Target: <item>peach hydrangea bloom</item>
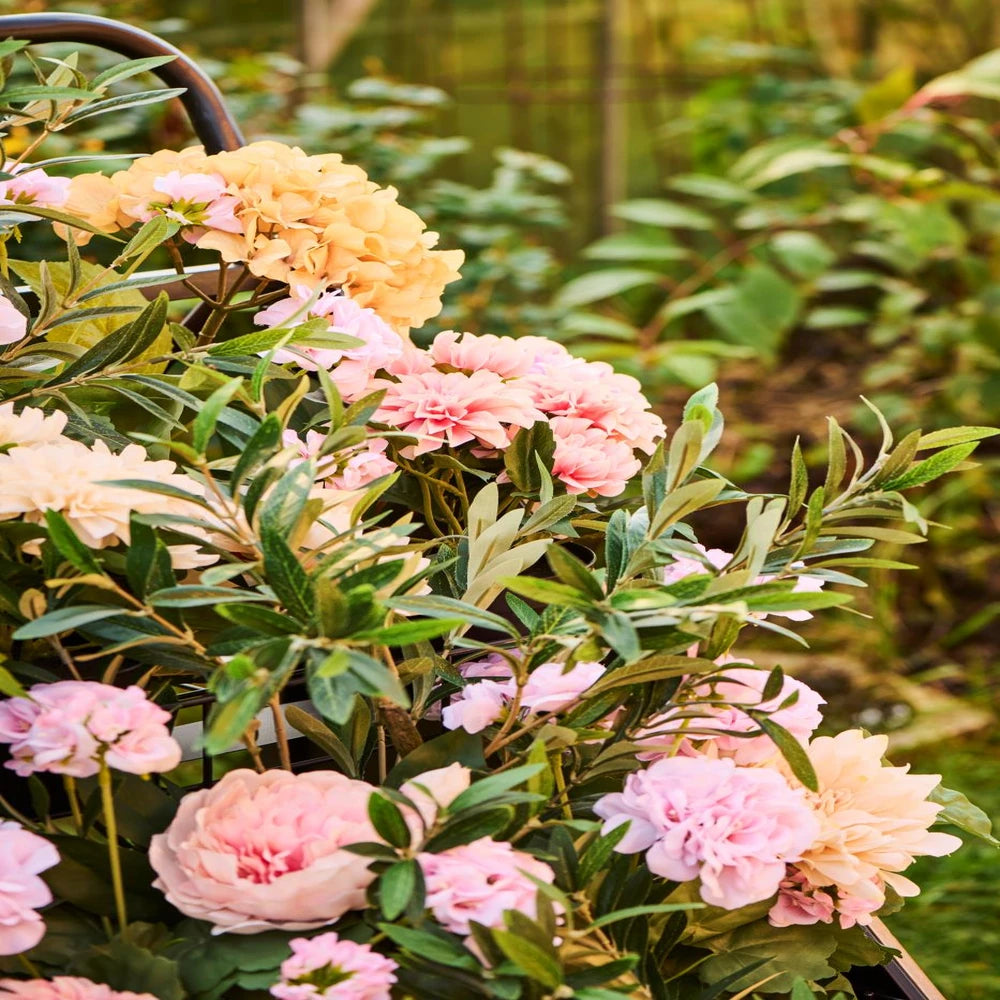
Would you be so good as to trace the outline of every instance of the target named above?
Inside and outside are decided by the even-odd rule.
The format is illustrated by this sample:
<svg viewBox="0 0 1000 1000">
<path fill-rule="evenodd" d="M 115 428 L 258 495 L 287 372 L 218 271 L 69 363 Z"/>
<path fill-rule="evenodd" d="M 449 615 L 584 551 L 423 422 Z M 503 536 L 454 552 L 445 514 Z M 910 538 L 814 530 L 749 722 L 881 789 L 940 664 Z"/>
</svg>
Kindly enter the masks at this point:
<svg viewBox="0 0 1000 1000">
<path fill-rule="evenodd" d="M 39 873 L 59 863 L 59 854 L 48 840 L 24 829 L 14 821 L 0 821 L 0 956 L 19 954 L 36 946 L 45 934 L 45 922 L 36 909 L 52 902 L 52 893 L 44 881 L 39 877 Z"/>
<path fill-rule="evenodd" d="M 369 945 L 341 939 L 334 931 L 309 938 L 297 938 L 289 941 L 293 955 L 281 964 L 281 981 L 270 988 L 270 993 L 279 1000 L 389 1000 L 391 988 L 396 981 L 395 970 L 399 967 L 392 960 L 375 952 Z"/>
<path fill-rule="evenodd" d="M 198 185 L 201 198 L 218 190 L 204 181 L 189 181 L 190 174 L 222 179 L 225 191 L 199 209 L 191 237 L 200 248 L 216 250 L 225 262 L 245 262 L 254 275 L 290 285 L 326 289 L 337 285 L 361 307 L 370 307 L 398 331 L 420 325 L 440 311 L 443 286 L 457 279 L 463 252 L 434 250 L 438 234 L 427 232 L 418 216 L 398 203 L 394 188 L 380 188 L 358 167 L 346 164 L 338 154 L 308 155 L 302 150 L 276 141 L 260 141 L 235 150 L 207 156 L 200 146 L 177 152 L 161 151 L 134 161 L 129 168 L 98 180 L 99 175 L 83 175 L 72 180 L 66 210 L 109 232 L 130 227 L 162 203 L 169 192 L 189 193 Z M 85 243 L 90 235 L 80 232 L 76 238 Z"/>
<path fill-rule="evenodd" d="M 889 886 L 903 897 L 917 895 L 920 888 L 901 874 L 918 856 L 944 856 L 962 846 L 959 837 L 929 829 L 943 807 L 927 800 L 941 776 L 910 774 L 908 766 L 894 767 L 882 763 L 889 743 L 887 736 L 865 736 L 860 730 L 849 730 L 832 737 L 820 737 L 809 742 L 808 753 L 818 778 L 819 793 L 804 792 L 819 823 L 819 832 L 795 866 L 812 887 L 833 887 L 838 894 L 872 901 L 877 909 L 884 901 L 884 886 Z"/>
<path fill-rule="evenodd" d="M 40 408 L 26 407 L 15 413 L 13 402 L 0 403 L 0 446 L 11 445 L 27 447 L 59 440 L 68 420 L 66 414 L 60 411 L 47 414 Z"/>
<path fill-rule="evenodd" d="M 214 933 L 251 934 L 270 929 L 301 930 L 331 924 L 349 910 L 365 907 L 365 890 L 374 878 L 366 859 L 343 849 L 346 845 L 378 839 L 368 819 L 367 806 L 373 786 L 329 770 L 298 774 L 276 769 L 261 774 L 243 769 L 229 772 L 215 786 L 186 795 L 168 829 L 152 839 L 148 858 L 158 877 L 154 884 L 183 914 L 214 924 Z"/>
<path fill-rule="evenodd" d="M 73 976 L 55 976 L 50 980 L 36 979 L 28 980 L 0 979 L 0 1000 L 158 1000 L 153 994 L 116 990 L 103 983 L 96 983 L 86 978 Z"/>
<path fill-rule="evenodd" d="M 128 542 L 130 512 L 196 515 L 201 511 L 193 502 L 138 489 L 106 485 L 108 481 L 131 479 L 154 481 L 197 494 L 201 488 L 187 476 L 177 471 L 174 462 L 150 460 L 141 445 L 131 445 L 115 454 L 100 439 L 91 446 L 62 437 L 47 439 L 48 427 L 45 440 L 30 447 L 19 446 L 0 456 L 0 520 L 20 519 L 33 524 L 43 523 L 46 509 L 61 513 L 84 543 L 95 550 Z M 171 546 L 174 565 L 181 569 L 215 563 L 217 556 L 201 552 L 195 545 Z M 24 544 L 25 551 L 37 554 L 40 545 L 36 539 Z"/>
</svg>

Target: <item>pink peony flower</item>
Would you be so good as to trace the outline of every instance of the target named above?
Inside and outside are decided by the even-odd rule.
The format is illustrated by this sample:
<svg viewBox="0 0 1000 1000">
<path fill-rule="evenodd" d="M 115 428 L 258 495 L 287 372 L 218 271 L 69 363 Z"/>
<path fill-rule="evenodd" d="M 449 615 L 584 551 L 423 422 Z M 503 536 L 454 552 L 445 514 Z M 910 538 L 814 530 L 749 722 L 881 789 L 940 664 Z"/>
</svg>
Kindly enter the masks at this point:
<svg viewBox="0 0 1000 1000">
<path fill-rule="evenodd" d="M 12 178 L 0 182 L 0 205 L 30 204 L 45 208 L 61 208 L 66 202 L 69 196 L 70 178 L 49 176 L 42 168 L 19 169 Z"/>
<path fill-rule="evenodd" d="M 505 379 L 529 374 L 535 366 L 535 353 L 532 345 L 523 340 L 489 334 L 477 335 L 452 331 L 443 331 L 436 336 L 429 349 L 429 353 L 435 364 L 449 367 L 471 373 L 480 370 L 491 371 Z"/>
<path fill-rule="evenodd" d="M 45 882 L 39 877 L 39 873 L 59 863 L 59 855 L 52 843 L 11 821 L 0 821 L 0 955 L 12 955 L 24 952 L 38 944 L 45 932 L 45 924 L 37 909 L 52 902 L 52 894 Z"/>
<path fill-rule="evenodd" d="M 606 668 L 599 662 L 579 661 L 567 671 L 563 663 L 551 662 L 540 665 L 531 672 L 521 692 L 521 706 L 532 713 L 541 714 L 560 711 L 578 699 L 580 695 L 599 680 Z"/>
<path fill-rule="evenodd" d="M 513 694 L 510 682 L 502 684 L 487 679 L 468 685 L 453 696 L 450 704 L 442 709 L 442 721 L 445 728 L 451 730 L 462 728 L 472 734 L 480 732 L 501 717 Z"/>
<path fill-rule="evenodd" d="M 448 445 L 455 447 L 474 441 L 484 448 L 502 449 L 507 447 L 513 429 L 530 427 L 544 416 L 533 406 L 529 393 L 514 382 L 509 383 L 493 372 L 481 370 L 470 373 L 432 371 L 402 377 L 399 382 L 385 384 L 387 393 L 374 419 L 417 437 L 418 443 L 403 450 L 404 457 L 413 457 Z"/>
<path fill-rule="evenodd" d="M 59 440 L 67 422 L 67 415 L 59 410 L 47 415 L 39 408 L 26 407 L 15 413 L 13 402 L 0 403 L 0 445 L 12 445 L 26 447 Z"/>
<path fill-rule="evenodd" d="M 759 731 L 759 726 L 741 706 L 750 707 L 768 713 L 772 720 L 785 728 L 805 745 L 823 720 L 819 707 L 826 702 L 819 694 L 799 680 L 785 675 L 779 695 L 767 701 L 760 700 L 770 672 L 747 667 L 727 668 L 723 677 L 706 679 L 689 687 L 690 699 L 683 704 L 684 718 L 653 718 L 637 741 L 645 748 L 638 756 L 644 760 L 653 760 L 675 748 L 678 735 L 689 729 L 700 730 L 676 746 L 679 753 L 731 757 L 739 766 L 765 763 L 780 753 L 771 738 L 763 734 L 750 738 L 738 734 Z M 778 707 L 793 694 L 797 695 L 796 702 L 784 708 Z M 719 704 L 699 704 L 699 699 L 723 703 Z"/>
<path fill-rule="evenodd" d="M 27 317 L 19 311 L 10 299 L 0 293 L 0 345 L 6 345 L 15 343 L 23 339 L 27 331 Z"/>
<path fill-rule="evenodd" d="M 293 955 L 281 964 L 281 981 L 270 988 L 270 993 L 281 1000 L 389 1000 L 391 987 L 396 981 L 395 971 L 398 967 L 396 963 L 372 950 L 371 946 L 341 939 L 334 931 L 309 938 L 297 938 L 289 941 Z"/>
<path fill-rule="evenodd" d="M 564 483 L 569 494 L 587 494 L 613 497 L 622 493 L 630 480 L 641 468 L 641 462 L 634 456 L 632 447 L 628 443 L 609 437 L 606 432 L 593 426 L 581 418 L 559 417 L 549 421 L 556 441 L 552 474 Z"/>
<path fill-rule="evenodd" d="M 328 770 L 295 774 L 277 769 L 260 774 L 246 769 L 228 772 L 216 786 L 186 795 L 167 831 L 152 838 L 148 859 L 159 876 L 154 884 L 183 914 L 213 923 L 215 933 L 255 933 L 272 928 L 299 930 L 331 924 L 347 911 L 365 906 L 365 890 L 373 879 L 365 858 L 342 849 L 345 845 L 378 839 L 367 817 L 367 804 L 373 786 Z"/>
<path fill-rule="evenodd" d="M 448 931 L 462 935 L 470 934 L 470 920 L 488 927 L 503 928 L 503 912 L 513 910 L 535 917 L 537 887 L 526 875 L 550 884 L 554 882 L 554 873 L 550 867 L 529 854 L 516 850 L 508 842 L 498 842 L 487 837 L 437 853 L 421 853 L 416 856 L 426 881 L 427 905 L 436 920 Z"/>
<path fill-rule="evenodd" d="M 49 980 L 36 979 L 28 980 L 0 979 L 0 1000 L 158 1000 L 153 994 L 116 990 L 102 983 L 96 983 L 82 977 L 68 976 L 57 976 Z"/>
<path fill-rule="evenodd" d="M 38 772 L 58 773 L 76 777 L 92 776 L 99 771 L 102 760 L 115 769 L 140 775 L 171 770 L 181 762 L 181 747 L 169 733 L 170 714 L 149 701 L 144 691 L 135 685 L 124 689 L 95 682 L 70 680 L 32 686 L 27 697 L 16 697 L 0 702 L 0 742 L 9 744 L 12 759 L 5 765 L 23 777 Z"/>
<path fill-rule="evenodd" d="M 622 853 L 646 852 L 646 864 L 653 873 L 675 881 L 701 880 L 700 895 L 706 903 L 734 910 L 774 895 L 785 876 L 787 863 L 798 860 L 815 840 L 819 824 L 800 791 L 793 790 L 778 772 L 766 769 L 737 767 L 732 761 L 690 757 L 674 757 L 656 761 L 647 770 L 629 774 L 623 792 L 603 796 L 593 809 L 604 821 L 605 833 L 627 822 L 631 825 L 616 850 Z"/>
<path fill-rule="evenodd" d="M 810 885 L 804 875 L 793 866 L 789 866 L 787 877 L 781 881 L 777 898 L 768 915 L 768 920 L 771 925 L 777 927 L 784 927 L 796 925 L 810 925 L 818 922 L 829 923 L 833 921 L 835 909 L 835 901 L 832 895 L 828 892 Z"/>
<path fill-rule="evenodd" d="M 397 466 L 385 453 L 389 443 L 383 438 L 367 439 L 363 449 L 352 454 L 337 474 L 329 478 L 330 485 L 338 489 L 350 491 L 362 489 L 377 480 L 397 471 Z"/>
<path fill-rule="evenodd" d="M 343 350 L 299 345 L 277 351 L 273 360 L 278 364 L 293 363 L 306 370 L 314 371 L 321 367 L 329 371 L 333 381 L 344 398 L 352 401 L 366 394 L 375 372 L 386 368 L 403 354 L 404 343 L 401 337 L 370 308 L 363 308 L 350 298 L 335 292 L 322 293 L 306 311 L 305 306 L 309 299 L 309 289 L 295 288 L 293 295 L 277 302 L 256 314 L 254 323 L 269 328 L 303 322 L 313 317 L 328 320 L 330 331 L 351 336 L 364 342 L 360 346 Z M 297 312 L 300 316 L 292 323 Z"/>
</svg>

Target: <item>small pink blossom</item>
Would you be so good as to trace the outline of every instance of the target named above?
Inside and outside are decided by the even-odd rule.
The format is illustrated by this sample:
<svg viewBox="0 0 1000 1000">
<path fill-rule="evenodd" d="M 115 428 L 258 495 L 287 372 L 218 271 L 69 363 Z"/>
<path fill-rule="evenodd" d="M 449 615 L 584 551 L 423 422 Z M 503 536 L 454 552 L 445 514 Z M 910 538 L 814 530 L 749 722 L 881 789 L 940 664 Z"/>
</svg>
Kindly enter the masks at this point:
<svg viewBox="0 0 1000 1000">
<path fill-rule="evenodd" d="M 440 810 L 445 809 L 463 792 L 471 785 L 471 771 L 456 761 L 448 766 L 421 773 L 403 784 L 400 788 L 400 792 L 412 801 L 420 815 L 411 828 L 418 837 L 422 834 L 422 828 L 431 826 L 435 821 Z"/>
<path fill-rule="evenodd" d="M 574 702 L 605 673 L 606 668 L 599 662 L 579 661 L 567 671 L 563 663 L 551 662 L 540 665 L 531 672 L 521 692 L 521 706 L 532 713 L 541 714 L 560 711 Z"/>
<path fill-rule="evenodd" d="M 784 927 L 796 925 L 811 925 L 817 923 L 832 923 L 835 910 L 835 900 L 829 892 L 812 886 L 805 877 L 791 865 L 787 875 L 780 884 L 778 895 L 768 914 L 768 920 L 771 925 L 777 927 Z"/>
<path fill-rule="evenodd" d="M 403 450 L 404 457 L 413 457 L 448 445 L 455 447 L 471 442 L 490 449 L 506 449 L 514 428 L 529 428 L 544 416 L 533 406 L 529 393 L 514 382 L 506 382 L 497 374 L 483 370 L 466 374 L 462 372 L 433 372 L 403 376 L 399 382 L 384 384 L 387 391 L 375 419 L 417 438 L 417 444 Z"/>
<path fill-rule="evenodd" d="M 672 563 L 663 568 L 663 579 L 665 584 L 669 585 L 693 575 L 701 575 L 709 573 L 714 569 L 721 570 L 732 560 L 733 554 L 717 548 L 708 549 L 699 543 L 694 546 L 702 556 L 704 561 L 692 556 L 674 554 Z"/>
<path fill-rule="evenodd" d="M 12 178 L 0 182 L 0 205 L 30 204 L 45 208 L 60 208 L 67 202 L 71 180 L 67 178 L 50 176 L 41 168 L 18 170 Z"/>
<path fill-rule="evenodd" d="M 487 679 L 466 686 L 452 698 L 451 704 L 442 709 L 442 720 L 445 728 L 452 730 L 461 728 L 470 733 L 478 733 L 501 717 L 512 696 L 512 681 L 502 684 Z"/>
<path fill-rule="evenodd" d="M 587 494 L 613 497 L 622 493 L 630 480 L 641 468 L 641 463 L 635 457 L 631 446 L 625 442 L 611 438 L 602 430 L 591 425 L 585 419 L 570 417 L 556 417 L 549 422 L 556 440 L 552 474 L 564 483 L 569 494 Z"/>
<path fill-rule="evenodd" d="M 537 887 L 527 876 L 549 884 L 554 883 L 554 873 L 548 865 L 504 842 L 498 842 L 487 837 L 437 853 L 421 853 L 416 855 L 425 879 L 427 905 L 437 922 L 450 932 L 462 935 L 470 934 L 470 920 L 494 928 L 503 928 L 503 912 L 514 910 L 535 918 Z"/>
<path fill-rule="evenodd" d="M 604 821 L 605 833 L 627 822 L 630 826 L 616 850 L 622 853 L 646 852 L 646 864 L 652 873 L 680 882 L 701 878 L 700 895 L 706 903 L 734 910 L 774 895 L 785 876 L 787 863 L 796 861 L 818 836 L 819 824 L 800 791 L 793 790 L 778 772 L 763 768 L 740 768 L 732 760 L 689 757 L 664 758 L 627 778 L 623 792 L 603 796 L 593 809 Z"/>
<path fill-rule="evenodd" d="M 371 946 L 340 939 L 336 932 L 328 932 L 312 938 L 297 938 L 289 941 L 293 955 L 281 964 L 281 981 L 270 988 L 270 993 L 279 1000 L 389 1000 L 391 987 L 396 981 L 395 970 L 399 967 L 392 960 L 372 950 Z"/>
<path fill-rule="evenodd" d="M 14 344 L 25 337 L 27 329 L 27 317 L 17 309 L 13 302 L 4 295 L 0 294 L 0 345 Z"/>
<path fill-rule="evenodd" d="M 154 884 L 185 915 L 213 923 L 216 933 L 251 934 L 270 929 L 301 930 L 331 924 L 348 911 L 365 907 L 365 890 L 374 877 L 365 858 L 343 849 L 346 845 L 378 839 L 366 813 L 372 786 L 329 770 L 296 774 L 278 769 L 259 773 L 243 769 L 229 772 L 214 786 L 186 795 L 168 829 L 152 838 L 148 858 L 158 877 Z"/>
<path fill-rule="evenodd" d="M 158 1000 L 153 994 L 118 990 L 113 989 L 105 984 L 74 976 L 55 976 L 50 980 L 36 979 L 28 980 L 0 979 L 0 1000 Z"/>
<path fill-rule="evenodd" d="M 115 769 L 136 774 L 170 771 L 180 763 L 182 749 L 169 733 L 170 714 L 149 701 L 144 691 L 135 685 L 124 689 L 89 681 L 62 681 L 34 685 L 25 697 L 14 697 L 0 703 L 0 742 L 9 744 L 12 759 L 6 764 L 22 777 L 38 772 L 58 773 L 76 777 L 92 776 L 99 771 L 102 760 Z"/>
<path fill-rule="evenodd" d="M 364 449 L 356 452 L 349 457 L 338 473 L 330 478 L 330 485 L 338 489 L 350 491 L 362 489 L 378 479 L 396 472 L 398 467 L 385 453 L 389 443 L 383 438 L 366 439 Z"/>
<path fill-rule="evenodd" d="M 39 877 L 39 873 L 58 864 L 60 859 L 55 847 L 47 840 L 23 828 L 17 823 L 10 821 L 0 821 L 0 955 L 15 955 L 33 948 L 44 936 L 45 924 L 37 909 L 52 902 L 52 894 L 45 882 Z"/>
</svg>

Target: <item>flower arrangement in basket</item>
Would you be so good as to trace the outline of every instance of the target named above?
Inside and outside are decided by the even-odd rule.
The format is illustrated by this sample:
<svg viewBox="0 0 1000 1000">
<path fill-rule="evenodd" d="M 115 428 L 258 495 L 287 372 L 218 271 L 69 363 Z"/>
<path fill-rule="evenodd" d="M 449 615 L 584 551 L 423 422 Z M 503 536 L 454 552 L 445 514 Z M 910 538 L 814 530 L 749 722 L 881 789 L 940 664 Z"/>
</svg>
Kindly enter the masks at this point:
<svg viewBox="0 0 1000 1000">
<path fill-rule="evenodd" d="M 886 738 L 853 731 L 820 736 L 823 699 L 803 680 L 753 665 L 746 643 L 761 629 L 795 642 L 797 623 L 848 601 L 856 570 L 894 565 L 865 555 L 876 539 L 917 540 L 928 527 L 904 493 L 962 465 L 989 428 L 909 434 L 867 462 L 847 432 L 831 422 L 828 466 L 819 482 L 795 447 L 788 495 L 750 495 L 710 467 L 724 423 L 711 385 L 663 423 L 631 379 L 545 339 L 440 334 L 422 348 L 413 337 L 458 273 L 461 252 L 438 249 L 418 218 L 342 159 L 263 142 L 211 156 L 198 148 L 140 157 L 118 172 L 59 177 L 59 163 L 37 160 L 37 140 L 4 162 L 0 201 L 4 255 L 0 323 L 0 739 L 6 758 L 0 841 L 2 1000 L 200 1000 L 271 995 L 279 1000 L 423 1000 L 440 996 L 514 998 L 854 997 L 846 971 L 890 957 L 864 928 L 919 890 L 904 873 L 916 857 L 950 853 L 960 840 L 931 827 L 946 821 L 988 837 L 990 824 L 964 798 L 885 760 Z M 45 138 L 104 91 L 80 80 L 42 101 L 36 92 L 4 97 Z M 18 238 L 28 227 L 54 226 L 65 252 L 46 262 L 17 259 Z M 746 531 L 733 553 L 702 545 L 721 506 L 741 509 Z M 186 326 L 159 286 L 182 287 L 199 305 Z M 167 254 L 176 273 L 140 271 L 152 253 Z"/>
</svg>

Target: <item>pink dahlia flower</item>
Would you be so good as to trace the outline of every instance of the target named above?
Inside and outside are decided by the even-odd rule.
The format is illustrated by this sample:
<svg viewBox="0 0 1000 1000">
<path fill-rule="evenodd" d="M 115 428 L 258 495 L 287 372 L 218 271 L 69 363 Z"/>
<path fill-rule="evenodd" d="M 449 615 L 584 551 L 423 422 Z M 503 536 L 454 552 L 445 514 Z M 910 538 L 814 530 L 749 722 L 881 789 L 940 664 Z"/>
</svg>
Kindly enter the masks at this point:
<svg viewBox="0 0 1000 1000">
<path fill-rule="evenodd" d="M 450 932 L 462 935 L 470 934 L 470 920 L 488 927 L 503 928 L 503 912 L 513 910 L 535 917 L 537 887 L 527 876 L 550 884 L 554 882 L 554 873 L 550 867 L 529 854 L 514 849 L 511 844 L 486 837 L 436 854 L 420 853 L 417 857 L 425 878 L 427 905 L 437 922 Z"/>
<path fill-rule="evenodd" d="M 124 689 L 95 682 L 70 680 L 32 686 L 27 697 L 16 697 L 0 702 L 0 743 L 10 744 L 11 759 L 6 765 L 22 777 L 38 772 L 58 773 L 76 777 L 92 776 L 99 771 L 102 760 L 115 769 L 140 775 L 171 770 L 181 762 L 181 747 L 169 732 L 170 713 L 149 701 L 143 690 L 135 685 Z"/>
<path fill-rule="evenodd" d="M 153 994 L 115 990 L 105 984 L 93 982 L 85 978 L 72 976 L 57 976 L 49 980 L 35 979 L 29 980 L 0 979 L 0 1000 L 158 1000 Z"/>
<path fill-rule="evenodd" d="M 780 773 L 768 769 L 737 767 L 731 760 L 683 757 L 658 760 L 646 770 L 629 775 L 623 792 L 606 795 L 596 802 L 594 812 L 604 820 L 605 833 L 627 822 L 631 825 L 616 850 L 622 853 L 646 852 L 647 867 L 657 875 L 680 882 L 701 878 L 700 895 L 706 903 L 734 910 L 774 895 L 785 876 L 787 863 L 798 860 L 816 839 L 818 823 L 800 791 L 793 790 Z"/>
<path fill-rule="evenodd" d="M 470 373 L 433 371 L 403 376 L 397 383 L 386 383 L 387 393 L 374 419 L 418 438 L 417 444 L 403 450 L 404 457 L 413 457 L 448 445 L 455 447 L 471 442 L 490 449 L 505 449 L 515 428 L 529 428 L 544 416 L 534 407 L 529 393 L 514 382 L 506 382 L 494 372 L 481 370 Z"/>
<path fill-rule="evenodd" d="M 622 493 L 630 480 L 641 468 L 641 462 L 634 456 L 632 447 L 626 442 L 609 437 L 607 433 L 581 418 L 559 417 L 550 421 L 555 440 L 553 475 L 564 483 L 569 494 L 587 494 L 613 497 Z"/>
<path fill-rule="evenodd" d="M 67 178 L 50 176 L 41 168 L 18 170 L 12 178 L 0 182 L 0 205 L 30 204 L 46 208 L 60 208 L 67 202 L 71 180 Z"/>
<path fill-rule="evenodd" d="M 45 882 L 39 877 L 39 873 L 59 863 L 59 855 L 52 843 L 11 821 L 0 821 L 0 955 L 12 955 L 24 952 L 38 944 L 45 932 L 45 924 L 37 909 L 52 902 L 52 894 Z"/>
<path fill-rule="evenodd" d="M 292 430 L 285 430 L 282 435 L 282 441 L 285 446 L 296 450 L 299 457 L 292 460 L 291 464 L 312 459 L 317 461 L 317 479 L 325 481 L 333 489 L 349 492 L 362 489 L 376 480 L 396 471 L 397 467 L 385 453 L 389 443 L 383 438 L 369 438 L 346 459 L 338 469 L 337 457 L 332 455 L 319 456 L 326 434 L 320 431 L 308 430 L 304 440 Z"/>
<path fill-rule="evenodd" d="M 148 858 L 158 877 L 154 884 L 183 914 L 213 923 L 215 933 L 254 933 L 273 928 L 299 931 L 332 923 L 348 911 L 365 906 L 365 890 L 373 879 L 365 858 L 342 849 L 347 845 L 377 839 L 366 812 L 372 786 L 328 770 L 295 774 L 277 769 L 260 774 L 246 769 L 227 773 L 216 786 L 186 795 L 168 829 L 152 839 Z"/>
<path fill-rule="evenodd" d="M 270 993 L 281 1000 L 389 1000 L 391 987 L 396 981 L 395 970 L 399 967 L 392 960 L 377 953 L 368 945 L 340 939 L 336 932 L 328 932 L 309 939 L 299 938 L 290 941 L 292 956 L 281 964 L 281 981 L 270 988 Z"/>
<path fill-rule="evenodd" d="M 731 757 L 738 765 L 762 764 L 776 757 L 779 751 L 769 736 L 763 734 L 753 737 L 738 735 L 759 731 L 759 726 L 744 709 L 751 708 L 767 713 L 770 719 L 782 726 L 804 745 L 822 722 L 820 707 L 826 702 L 818 693 L 800 680 L 785 675 L 779 695 L 766 701 L 762 700 L 763 689 L 770 675 L 769 671 L 745 667 L 726 668 L 723 677 L 704 680 L 689 687 L 689 699 L 683 703 L 684 718 L 652 718 L 638 742 L 645 748 L 638 756 L 645 761 L 655 759 L 674 748 L 678 735 L 689 729 L 698 730 L 678 746 L 682 754 Z M 790 706 L 779 707 L 793 695 L 798 696 Z"/>
<path fill-rule="evenodd" d="M 19 311 L 10 299 L 0 293 L 0 345 L 14 344 L 24 338 L 27 330 L 27 317 Z"/>
</svg>

